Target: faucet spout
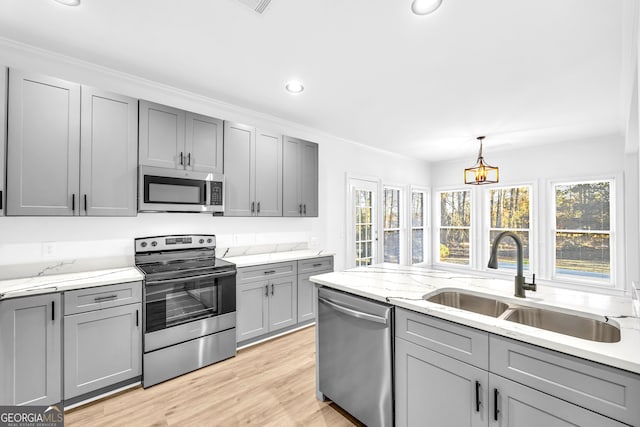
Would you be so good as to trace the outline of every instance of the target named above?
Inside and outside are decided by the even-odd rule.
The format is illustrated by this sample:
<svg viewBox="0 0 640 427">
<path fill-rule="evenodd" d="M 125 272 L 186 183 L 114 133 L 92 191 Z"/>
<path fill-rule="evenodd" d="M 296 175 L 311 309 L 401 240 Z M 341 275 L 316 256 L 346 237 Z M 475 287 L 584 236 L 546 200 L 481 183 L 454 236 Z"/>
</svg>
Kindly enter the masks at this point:
<svg viewBox="0 0 640 427">
<path fill-rule="evenodd" d="M 498 247 L 501 240 L 506 237 L 510 237 L 516 242 L 517 273 L 515 279 L 515 296 L 523 298 L 525 297 L 525 290 L 536 291 L 537 287 L 535 283 L 535 273 L 533 276 L 533 282 L 530 284 L 526 282 L 523 273 L 523 247 L 522 242 L 516 234 L 510 231 L 504 231 L 499 233 L 494 240 L 488 265 L 488 268 L 497 269 L 498 267 Z"/>
</svg>

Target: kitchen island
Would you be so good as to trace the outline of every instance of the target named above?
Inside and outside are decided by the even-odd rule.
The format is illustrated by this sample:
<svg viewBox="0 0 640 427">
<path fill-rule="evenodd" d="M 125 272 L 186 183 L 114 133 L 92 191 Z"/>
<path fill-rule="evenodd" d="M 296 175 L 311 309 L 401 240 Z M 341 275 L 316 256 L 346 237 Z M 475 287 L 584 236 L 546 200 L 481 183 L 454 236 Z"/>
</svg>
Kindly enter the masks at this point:
<svg viewBox="0 0 640 427">
<path fill-rule="evenodd" d="M 501 418 L 523 422 L 525 415 L 533 410 L 542 410 L 547 415 L 557 413 L 570 414 L 579 425 L 587 425 L 595 421 L 589 417 L 605 415 L 611 425 L 618 425 L 616 419 L 628 425 L 640 425 L 640 410 L 636 407 L 640 394 L 640 320 L 635 313 L 631 299 L 541 286 L 537 292 L 528 292 L 525 299 L 513 297 L 513 281 L 417 267 L 382 264 L 373 266 L 311 277 L 316 284 L 396 306 L 395 331 L 394 377 L 396 425 L 416 425 L 416 416 L 424 416 L 424 409 L 434 405 L 421 404 L 413 394 L 428 396 L 445 396 L 444 405 L 455 392 L 464 396 L 468 385 L 469 414 L 469 425 L 498 423 Z M 619 328 L 619 342 L 598 342 L 575 337 L 494 317 L 431 302 L 424 299 L 444 291 L 454 291 L 496 299 L 513 307 L 541 308 L 596 319 Z M 466 379 L 457 385 L 448 382 L 443 372 L 454 373 L 455 380 Z M 527 386 L 525 395 L 511 391 L 523 385 Z M 520 408 L 521 402 L 530 402 L 534 407 Z M 448 405 L 462 415 L 466 412 Z M 513 384 L 507 391 L 505 381 Z M 465 369 L 471 373 L 465 377 Z"/>
</svg>

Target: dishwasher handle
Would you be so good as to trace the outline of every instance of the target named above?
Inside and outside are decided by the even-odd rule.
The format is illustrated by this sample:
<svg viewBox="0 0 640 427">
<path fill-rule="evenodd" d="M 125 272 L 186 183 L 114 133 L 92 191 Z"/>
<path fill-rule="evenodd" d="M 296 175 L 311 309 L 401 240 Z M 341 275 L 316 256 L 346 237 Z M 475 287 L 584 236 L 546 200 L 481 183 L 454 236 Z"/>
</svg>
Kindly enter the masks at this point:
<svg viewBox="0 0 640 427">
<path fill-rule="evenodd" d="M 348 308 L 326 299 L 318 296 L 318 301 L 327 305 L 339 312 L 357 318 L 387 325 L 388 325 L 388 319 L 384 317 L 378 316 Z"/>
</svg>

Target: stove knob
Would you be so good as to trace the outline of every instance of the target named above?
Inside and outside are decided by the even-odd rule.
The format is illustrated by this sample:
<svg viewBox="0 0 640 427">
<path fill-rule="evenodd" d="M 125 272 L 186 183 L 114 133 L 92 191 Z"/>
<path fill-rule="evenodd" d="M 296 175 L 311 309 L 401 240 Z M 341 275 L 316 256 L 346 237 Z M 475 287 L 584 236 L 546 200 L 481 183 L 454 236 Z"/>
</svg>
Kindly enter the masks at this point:
<svg viewBox="0 0 640 427">
<path fill-rule="evenodd" d="M 156 245 L 157 247 L 157 241 L 152 241 L 151 244 L 151 246 L 155 247 Z"/>
<path fill-rule="evenodd" d="M 147 242 L 142 242 L 141 245 L 142 249 L 143 248 L 147 246 Z"/>
<path fill-rule="evenodd" d="M 210 237 L 208 240 L 207 238 L 207 243 L 212 243 L 212 239 Z"/>
<path fill-rule="evenodd" d="M 199 242 L 201 244 L 205 243 L 204 242 L 204 239 L 200 239 Z"/>
</svg>

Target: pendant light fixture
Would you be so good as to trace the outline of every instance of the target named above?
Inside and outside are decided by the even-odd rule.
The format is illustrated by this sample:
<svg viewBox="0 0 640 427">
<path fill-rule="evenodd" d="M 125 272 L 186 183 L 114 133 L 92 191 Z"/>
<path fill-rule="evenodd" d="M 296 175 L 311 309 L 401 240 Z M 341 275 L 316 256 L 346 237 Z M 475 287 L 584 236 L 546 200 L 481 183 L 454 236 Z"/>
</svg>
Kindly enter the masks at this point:
<svg viewBox="0 0 640 427">
<path fill-rule="evenodd" d="M 480 147 L 477 160 L 474 166 L 465 169 L 465 184 L 479 185 L 497 183 L 499 180 L 499 172 L 498 167 L 492 166 L 485 163 L 483 157 L 483 141 L 486 136 L 480 136 L 476 138 L 480 143 Z"/>
<path fill-rule="evenodd" d="M 434 12 L 436 10 L 441 6 L 443 0 L 413 0 L 411 6 L 412 12 L 417 15 L 427 15 Z"/>
</svg>

